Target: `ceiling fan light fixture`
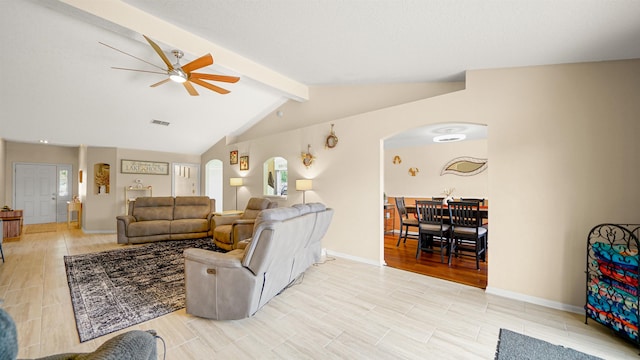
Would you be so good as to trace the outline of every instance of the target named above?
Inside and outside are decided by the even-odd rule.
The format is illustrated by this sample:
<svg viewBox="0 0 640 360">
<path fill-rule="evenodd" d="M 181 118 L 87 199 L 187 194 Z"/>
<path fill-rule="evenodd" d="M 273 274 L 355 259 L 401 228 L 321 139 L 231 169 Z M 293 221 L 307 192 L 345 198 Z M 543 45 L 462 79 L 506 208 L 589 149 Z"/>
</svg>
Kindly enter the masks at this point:
<svg viewBox="0 0 640 360">
<path fill-rule="evenodd" d="M 179 68 L 172 69 L 174 70 L 169 71 L 169 78 L 173 81 L 179 83 L 183 83 L 187 81 L 187 76 L 183 70 Z"/>
<path fill-rule="evenodd" d="M 445 135 L 440 135 L 433 138 L 433 141 L 437 143 L 452 142 L 465 140 L 466 136 L 465 134 L 447 134 Z"/>
</svg>

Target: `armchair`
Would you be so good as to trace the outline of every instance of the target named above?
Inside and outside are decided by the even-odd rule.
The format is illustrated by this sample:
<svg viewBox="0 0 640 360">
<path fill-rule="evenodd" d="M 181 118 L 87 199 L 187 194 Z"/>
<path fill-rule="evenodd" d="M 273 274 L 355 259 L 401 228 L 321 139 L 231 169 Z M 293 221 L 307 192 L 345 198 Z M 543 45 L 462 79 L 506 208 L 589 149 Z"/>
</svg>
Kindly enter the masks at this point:
<svg viewBox="0 0 640 360">
<path fill-rule="evenodd" d="M 227 250 L 232 250 L 238 248 L 238 242 L 247 238 L 251 238 L 253 231 L 255 220 L 259 213 L 263 210 L 277 207 L 278 203 L 265 198 L 250 198 L 242 215 L 236 216 L 215 216 L 212 218 L 213 238 L 215 245 L 220 248 Z"/>
<path fill-rule="evenodd" d="M 154 330 L 132 330 L 116 336 L 106 341 L 93 352 L 89 353 L 63 353 L 39 358 L 39 360 L 75 360 L 79 359 L 90 360 L 154 360 L 158 359 L 157 352 L 156 338 L 159 338 Z M 18 337 L 15 323 L 8 313 L 0 308 L 0 359 L 15 360 L 18 354 Z"/>
</svg>

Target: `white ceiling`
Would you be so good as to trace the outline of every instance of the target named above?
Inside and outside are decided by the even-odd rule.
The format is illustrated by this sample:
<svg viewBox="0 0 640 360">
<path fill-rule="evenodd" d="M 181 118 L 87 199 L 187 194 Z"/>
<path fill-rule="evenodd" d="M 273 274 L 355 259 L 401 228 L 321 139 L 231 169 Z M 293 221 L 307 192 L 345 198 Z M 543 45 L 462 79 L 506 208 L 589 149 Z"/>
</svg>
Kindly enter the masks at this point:
<svg viewBox="0 0 640 360">
<path fill-rule="evenodd" d="M 444 81 L 463 81 L 465 70 L 622 59 L 640 58 L 640 1 L 630 0 L 483 1 L 471 0 L 334 0 L 312 1 L 290 0 L 193 0 L 189 1 L 157 0 L 94 1 L 90 0 L 0 0 L 0 31 L 3 49 L 0 55 L 0 138 L 17 141 L 34 142 L 45 138 L 54 144 L 102 146 L 198 154 L 227 135 L 238 134 L 289 99 L 304 99 L 309 85 Z M 190 97 L 179 84 L 169 83 L 153 89 L 148 86 L 162 79 L 161 75 L 112 70 L 110 66 L 149 69 L 148 65 L 100 45 L 100 41 L 157 64 L 162 64 L 140 33 L 150 36 L 167 52 L 178 47 L 186 53 L 183 64 L 211 51 L 217 63 L 200 71 L 241 76 L 237 84 L 221 84 L 232 92 L 225 96 L 197 87 L 200 97 Z M 172 123 L 167 128 L 150 124 L 152 118 Z"/>
</svg>

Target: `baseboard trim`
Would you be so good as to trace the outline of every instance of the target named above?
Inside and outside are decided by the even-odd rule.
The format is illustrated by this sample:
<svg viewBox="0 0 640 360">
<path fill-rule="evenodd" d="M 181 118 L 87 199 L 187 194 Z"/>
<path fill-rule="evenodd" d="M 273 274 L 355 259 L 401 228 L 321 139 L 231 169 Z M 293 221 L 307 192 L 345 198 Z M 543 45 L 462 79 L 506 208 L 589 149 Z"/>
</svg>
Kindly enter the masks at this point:
<svg viewBox="0 0 640 360">
<path fill-rule="evenodd" d="M 118 232 L 111 230 L 87 230 L 83 228 L 82 227 L 82 231 L 85 233 L 90 234 L 115 234 Z"/>
<path fill-rule="evenodd" d="M 584 314 L 584 309 L 580 307 L 576 306 L 553 301 L 546 299 L 528 295 L 488 286 L 485 290 L 485 293 L 499 296 L 524 302 L 542 306 L 564 311 L 580 314 Z"/>
<path fill-rule="evenodd" d="M 326 250 L 327 257 L 328 256 L 333 256 L 342 258 L 355 261 L 358 262 L 376 266 L 383 266 L 386 264 L 382 263 L 373 261 L 372 260 L 354 256 L 342 253 L 336 252 L 330 250 Z"/>
</svg>

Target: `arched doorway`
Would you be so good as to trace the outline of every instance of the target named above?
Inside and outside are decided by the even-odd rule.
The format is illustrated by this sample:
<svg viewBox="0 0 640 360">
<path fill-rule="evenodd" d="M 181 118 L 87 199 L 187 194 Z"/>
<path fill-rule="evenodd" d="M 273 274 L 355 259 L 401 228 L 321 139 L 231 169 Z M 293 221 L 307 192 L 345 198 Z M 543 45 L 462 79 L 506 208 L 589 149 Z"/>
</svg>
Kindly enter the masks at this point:
<svg viewBox="0 0 640 360">
<path fill-rule="evenodd" d="M 441 263 L 439 252 L 431 254 L 424 252 L 417 252 L 417 240 L 411 239 L 396 246 L 399 233 L 398 213 L 394 210 L 395 219 L 388 219 L 388 208 L 395 208 L 395 197 L 404 197 L 407 205 L 414 205 L 416 199 L 426 199 L 445 196 L 445 192 L 453 190 L 453 198 L 480 198 L 489 199 L 488 188 L 488 171 L 466 176 L 452 174 L 443 170 L 451 160 L 463 157 L 488 158 L 487 136 L 488 128 L 484 125 L 460 123 L 440 123 L 409 129 L 384 140 L 384 193 L 388 201 L 384 218 L 384 258 L 388 266 L 483 288 L 487 285 L 487 263 L 482 263 L 480 272 L 475 269 L 475 261 L 454 261 L 451 267 Z M 418 233 L 414 228 L 410 228 L 410 232 Z M 451 140 L 442 142 L 436 142 L 440 139 Z"/>
<path fill-rule="evenodd" d="M 221 212 L 223 208 L 223 165 L 222 160 L 214 159 L 209 161 L 206 165 L 205 174 L 205 192 L 208 197 L 216 200 L 216 207 L 215 211 Z"/>
</svg>

